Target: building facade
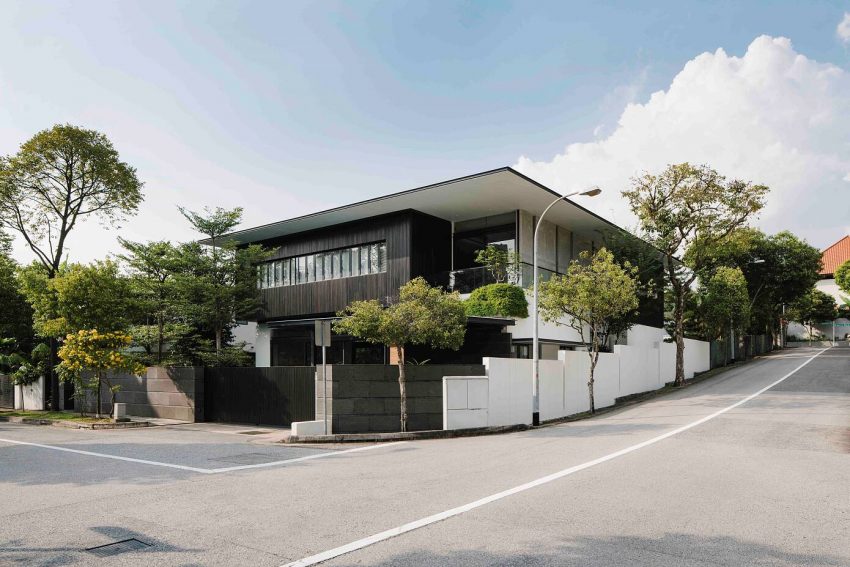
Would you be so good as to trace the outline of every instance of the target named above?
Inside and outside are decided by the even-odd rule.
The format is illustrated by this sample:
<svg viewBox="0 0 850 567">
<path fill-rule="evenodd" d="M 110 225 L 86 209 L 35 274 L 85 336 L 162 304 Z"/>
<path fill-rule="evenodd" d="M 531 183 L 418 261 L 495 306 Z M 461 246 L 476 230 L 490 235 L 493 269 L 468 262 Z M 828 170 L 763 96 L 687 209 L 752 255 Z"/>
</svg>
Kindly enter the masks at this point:
<svg viewBox="0 0 850 567">
<path fill-rule="evenodd" d="M 517 253 L 521 263 L 513 282 L 527 289 L 532 283 L 533 238 L 537 215 L 559 195 L 510 168 L 503 168 L 230 234 L 238 244 L 258 243 L 273 250 L 271 257 L 257 268 L 263 305 L 251 326 L 238 330 L 240 336 L 253 335 L 257 366 L 293 366 L 314 364 L 319 360 L 313 334 L 315 320 L 331 319 L 354 300 L 375 299 L 391 303 L 404 283 L 418 276 L 463 295 L 494 280 L 486 268 L 475 262 L 476 253 L 490 244 Z M 594 251 L 605 244 L 606 234 L 625 232 L 573 202 L 565 201 L 554 206 L 540 227 L 538 260 L 541 279 L 563 272 L 582 251 Z M 408 349 L 408 358 L 450 363 L 479 363 L 482 356 L 530 358 L 533 320 L 471 317 L 464 346 L 459 352 L 444 352 L 414 347 Z M 345 336 L 334 336 L 327 361 L 334 364 L 389 363 L 385 348 Z M 580 347 L 579 335 L 569 327 L 541 322 L 541 357 L 556 359 L 559 350 Z M 661 297 L 642 323 L 658 327 L 662 325 Z"/>
</svg>

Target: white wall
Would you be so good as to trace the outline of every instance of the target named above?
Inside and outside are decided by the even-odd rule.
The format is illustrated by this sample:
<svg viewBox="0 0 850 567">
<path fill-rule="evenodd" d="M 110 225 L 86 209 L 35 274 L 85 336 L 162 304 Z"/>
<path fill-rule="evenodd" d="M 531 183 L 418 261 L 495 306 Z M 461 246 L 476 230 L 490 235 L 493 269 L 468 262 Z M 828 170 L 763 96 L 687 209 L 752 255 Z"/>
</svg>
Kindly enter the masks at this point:
<svg viewBox="0 0 850 567">
<path fill-rule="evenodd" d="M 258 324 L 255 322 L 248 322 L 243 324 L 237 325 L 232 328 L 232 332 L 234 341 L 236 343 L 244 342 L 245 344 L 244 350 L 248 352 L 255 352 L 255 344 L 257 337 L 257 328 Z"/>
<path fill-rule="evenodd" d="M 484 358 L 487 377 L 444 377 L 444 429 L 522 424 L 530 424 L 532 420 L 532 361 L 527 359 Z M 663 330 L 649 327 L 636 327 L 627 337 L 628 345 L 615 345 L 613 353 L 601 353 L 594 373 L 594 389 L 595 407 L 602 408 L 613 405 L 617 398 L 658 389 L 673 380 L 675 372 L 675 344 L 660 342 L 666 335 Z M 560 351 L 558 360 L 540 360 L 540 419 L 545 421 L 589 411 L 588 380 L 590 360 L 586 351 Z M 710 364 L 709 343 L 687 339 L 685 346 L 685 378 L 692 378 L 696 372 L 708 371 Z M 474 401 L 470 397 L 471 388 L 475 388 L 478 396 Z M 482 389 L 486 388 L 486 405 Z"/>
<path fill-rule="evenodd" d="M 265 324 L 260 323 L 256 325 L 255 338 L 254 342 L 255 348 L 255 367 L 269 367 L 271 364 L 271 329 Z"/>
<path fill-rule="evenodd" d="M 42 377 L 32 384 L 24 386 L 14 386 L 15 397 L 14 402 L 15 409 L 40 410 L 44 410 L 44 378 Z"/>
</svg>

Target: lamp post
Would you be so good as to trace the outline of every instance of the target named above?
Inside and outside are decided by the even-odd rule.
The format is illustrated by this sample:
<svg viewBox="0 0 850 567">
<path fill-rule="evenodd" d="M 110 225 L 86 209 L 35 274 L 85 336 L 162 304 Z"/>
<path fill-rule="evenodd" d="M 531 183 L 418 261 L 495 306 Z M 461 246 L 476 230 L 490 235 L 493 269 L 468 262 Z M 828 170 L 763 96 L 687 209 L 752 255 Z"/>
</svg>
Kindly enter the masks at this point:
<svg viewBox="0 0 850 567">
<path fill-rule="evenodd" d="M 538 304 L 538 245 L 539 229 L 546 213 L 557 203 L 570 197 L 580 195 L 592 197 L 599 195 L 602 189 L 595 186 L 590 189 L 583 191 L 575 191 L 559 197 L 552 202 L 542 213 L 535 224 L 533 243 L 533 303 L 532 307 L 534 319 L 533 330 L 533 410 L 532 423 L 535 427 L 540 424 L 539 413 L 540 402 L 539 395 L 539 327 Z"/>
</svg>

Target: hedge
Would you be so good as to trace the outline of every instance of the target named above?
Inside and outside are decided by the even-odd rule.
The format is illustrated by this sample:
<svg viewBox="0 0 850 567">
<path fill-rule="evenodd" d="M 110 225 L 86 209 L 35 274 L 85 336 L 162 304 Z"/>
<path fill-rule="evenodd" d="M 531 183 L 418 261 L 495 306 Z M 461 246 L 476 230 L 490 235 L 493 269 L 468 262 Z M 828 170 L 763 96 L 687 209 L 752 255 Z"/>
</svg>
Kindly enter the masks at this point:
<svg viewBox="0 0 850 567">
<path fill-rule="evenodd" d="M 498 316 L 518 318 L 528 318 L 528 303 L 523 288 L 507 283 L 495 283 L 475 289 L 465 303 L 466 312 L 468 316 Z"/>
</svg>

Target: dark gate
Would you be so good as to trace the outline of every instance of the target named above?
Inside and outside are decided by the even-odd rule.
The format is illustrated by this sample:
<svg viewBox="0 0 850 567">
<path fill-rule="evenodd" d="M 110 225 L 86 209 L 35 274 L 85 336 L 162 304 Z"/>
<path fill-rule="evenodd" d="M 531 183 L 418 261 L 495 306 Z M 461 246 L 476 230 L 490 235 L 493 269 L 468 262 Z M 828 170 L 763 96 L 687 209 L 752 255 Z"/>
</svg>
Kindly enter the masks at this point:
<svg viewBox="0 0 850 567">
<path fill-rule="evenodd" d="M 293 421 L 307 421 L 315 419 L 315 367 L 274 367 L 260 368 L 246 367 L 242 368 L 206 368 L 204 375 L 204 408 L 206 421 L 290 426 Z"/>
<path fill-rule="evenodd" d="M 0 408 L 14 408 L 14 386 L 10 376 L 0 374 Z"/>
</svg>

